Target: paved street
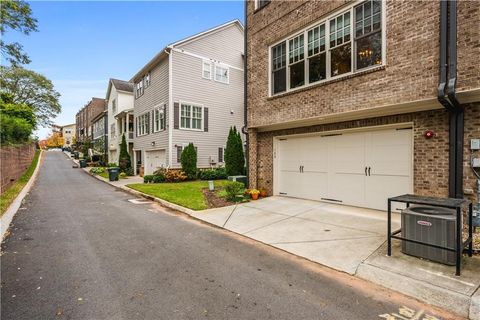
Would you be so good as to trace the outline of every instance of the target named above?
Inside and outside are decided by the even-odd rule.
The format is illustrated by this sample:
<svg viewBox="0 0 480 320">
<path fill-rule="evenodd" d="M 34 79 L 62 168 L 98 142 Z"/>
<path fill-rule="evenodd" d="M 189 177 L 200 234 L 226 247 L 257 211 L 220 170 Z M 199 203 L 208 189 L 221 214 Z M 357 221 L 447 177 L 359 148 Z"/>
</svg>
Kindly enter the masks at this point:
<svg viewBox="0 0 480 320">
<path fill-rule="evenodd" d="M 1 296 L 1 319 L 288 319 L 380 319 L 379 315 L 391 314 L 432 315 L 442 319 L 452 319 L 452 316 L 345 274 L 336 272 L 269 247 L 173 213 L 155 204 L 137 204 L 127 201 L 134 197 L 93 178 L 78 169 L 72 169 L 72 163 L 61 152 L 46 152 L 40 174 L 33 189 L 13 222 L 12 233 L 2 245 L 1 270 L 2 289 Z"/>
</svg>

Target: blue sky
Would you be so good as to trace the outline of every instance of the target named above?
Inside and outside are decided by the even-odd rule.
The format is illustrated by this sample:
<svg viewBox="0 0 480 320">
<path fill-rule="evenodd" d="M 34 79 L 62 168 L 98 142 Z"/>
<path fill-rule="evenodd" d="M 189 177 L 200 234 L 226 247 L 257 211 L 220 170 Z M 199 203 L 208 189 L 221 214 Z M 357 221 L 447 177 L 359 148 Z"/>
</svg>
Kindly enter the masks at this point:
<svg viewBox="0 0 480 320">
<path fill-rule="evenodd" d="M 4 40 L 21 42 L 33 62 L 25 67 L 42 74 L 52 80 L 56 89 L 61 95 L 62 112 L 54 121 L 59 124 L 75 123 L 75 113 L 94 96 L 105 97 L 109 77 L 128 80 L 161 49 L 167 44 L 237 18 L 243 23 L 243 1 L 212 1 L 208 2 L 198 1 L 154 1 L 144 2 L 122 1 L 74 1 L 56 1 L 46 2 L 34 1 L 30 3 L 34 16 L 38 21 L 39 32 L 26 36 L 10 31 Z M 49 130 L 44 128 L 37 133 L 41 139 L 48 134 Z"/>
</svg>

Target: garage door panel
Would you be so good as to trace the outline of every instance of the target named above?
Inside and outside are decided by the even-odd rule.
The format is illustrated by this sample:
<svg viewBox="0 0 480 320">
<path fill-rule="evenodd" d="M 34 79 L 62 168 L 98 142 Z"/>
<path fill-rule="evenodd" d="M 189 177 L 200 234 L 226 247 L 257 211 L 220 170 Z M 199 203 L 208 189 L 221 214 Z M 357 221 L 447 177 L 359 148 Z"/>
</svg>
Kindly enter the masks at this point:
<svg viewBox="0 0 480 320">
<path fill-rule="evenodd" d="M 328 198 L 342 201 L 342 203 L 352 205 L 363 206 L 365 201 L 365 175 L 339 174 L 335 174 L 333 177 L 332 182 L 329 186 L 329 196 Z"/>
<path fill-rule="evenodd" d="M 279 141 L 278 147 L 277 178 L 279 188 L 277 192 L 285 192 L 288 196 L 317 200 L 338 200 L 344 204 L 385 210 L 387 197 L 412 192 L 413 159 L 412 154 L 412 130 L 402 130 L 388 129 L 375 131 L 351 133 L 329 136 L 314 136 L 295 138 Z M 298 169 L 303 166 L 302 172 Z"/>
<path fill-rule="evenodd" d="M 166 154 L 165 150 L 154 150 L 150 151 L 145 151 L 145 174 L 149 175 L 151 174 L 158 169 L 165 166 L 166 164 Z"/>
<path fill-rule="evenodd" d="M 392 176 L 370 176 L 366 185 L 366 202 L 370 208 L 381 210 L 387 210 L 387 198 L 392 197 L 407 193 L 411 193 L 411 179 L 409 176 L 405 177 L 396 177 L 392 178 Z"/>
</svg>

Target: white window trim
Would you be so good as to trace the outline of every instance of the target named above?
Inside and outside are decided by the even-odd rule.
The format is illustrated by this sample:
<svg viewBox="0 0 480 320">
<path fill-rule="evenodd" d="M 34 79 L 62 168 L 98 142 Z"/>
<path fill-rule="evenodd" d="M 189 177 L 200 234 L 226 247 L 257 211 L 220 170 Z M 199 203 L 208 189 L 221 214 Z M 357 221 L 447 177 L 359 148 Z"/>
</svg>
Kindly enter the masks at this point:
<svg viewBox="0 0 480 320">
<path fill-rule="evenodd" d="M 212 78 L 213 73 L 212 72 L 212 61 L 206 60 L 202 60 L 202 78 L 205 79 L 211 80 Z M 205 73 L 206 69 L 205 68 L 205 64 L 207 64 L 209 65 L 209 69 L 210 77 L 205 77 Z"/>
<path fill-rule="evenodd" d="M 214 81 L 218 82 L 219 83 L 225 84 L 229 84 L 230 76 L 230 70 L 229 66 L 219 63 L 215 63 L 214 71 L 213 76 Z M 216 79 L 216 73 L 217 67 L 219 67 L 223 68 L 227 70 L 227 81 L 225 82 L 221 81 Z"/>
<path fill-rule="evenodd" d="M 261 8 L 259 5 L 259 0 L 256 0 L 254 1 L 255 7 L 254 9 L 256 10 L 260 8 Z M 261 7 L 263 7 L 267 5 L 265 4 L 265 5 Z"/>
<path fill-rule="evenodd" d="M 143 113 L 138 116 L 137 117 L 137 128 L 138 132 L 137 137 L 145 136 L 149 134 L 149 130 L 144 130 L 146 131 L 142 134 L 140 134 L 140 130 L 139 130 L 141 126 L 140 122 L 140 118 L 147 115 L 150 112 L 148 111 Z M 145 129 L 148 127 L 146 122 L 145 125 Z"/>
<path fill-rule="evenodd" d="M 194 102 L 183 101 L 179 101 L 179 120 L 178 118 L 179 124 L 179 128 L 180 130 L 191 131 L 196 131 L 203 132 L 204 130 L 204 120 L 205 122 L 204 115 L 204 108 L 203 104 L 194 103 Z M 201 127 L 200 129 L 188 128 L 182 127 L 181 118 L 182 118 L 181 114 L 181 110 L 182 104 L 193 106 L 202 108 L 201 109 Z M 191 114 L 190 119 L 193 119 L 193 110 L 191 110 Z M 192 122 L 190 122 L 190 126 L 192 127 Z"/>
<path fill-rule="evenodd" d="M 386 66 L 386 1 L 382 0 L 381 16 L 382 62 L 383 63 L 356 70 L 355 40 L 354 27 L 355 23 L 354 18 L 355 16 L 354 11 L 354 7 L 366 1 L 364 0 L 357 0 L 345 7 L 340 9 L 329 15 L 305 27 L 300 31 L 283 38 L 279 41 L 272 44 L 268 47 L 268 96 L 271 97 L 279 96 L 303 89 L 315 86 L 319 84 L 347 77 L 373 69 L 381 68 Z M 303 33 L 304 35 L 304 47 L 308 36 L 308 31 L 325 22 L 326 56 L 326 79 L 310 83 L 308 81 L 308 63 L 305 63 L 305 85 L 290 89 L 290 85 L 288 68 L 289 56 L 289 40 Z M 351 56 L 351 71 L 337 76 L 330 76 L 331 72 L 330 41 L 330 29 L 329 20 L 343 14 L 350 10 L 350 40 L 352 53 Z M 286 49 L 287 55 L 286 60 L 287 64 L 286 81 L 286 89 L 285 91 L 274 94 L 272 89 L 272 48 L 283 42 L 286 42 Z M 304 48 L 304 59 L 308 51 L 308 47 L 306 51 Z"/>
<path fill-rule="evenodd" d="M 162 107 L 166 104 L 163 103 L 160 103 L 153 108 L 153 131 L 154 133 L 164 131 L 166 130 L 165 111 L 166 110 Z M 161 122 L 160 122 L 158 131 L 155 129 L 156 119 L 156 115 L 155 111 L 158 110 L 160 115 L 161 112 L 163 114 L 164 122 L 164 126 L 162 129 L 162 125 Z"/>
</svg>

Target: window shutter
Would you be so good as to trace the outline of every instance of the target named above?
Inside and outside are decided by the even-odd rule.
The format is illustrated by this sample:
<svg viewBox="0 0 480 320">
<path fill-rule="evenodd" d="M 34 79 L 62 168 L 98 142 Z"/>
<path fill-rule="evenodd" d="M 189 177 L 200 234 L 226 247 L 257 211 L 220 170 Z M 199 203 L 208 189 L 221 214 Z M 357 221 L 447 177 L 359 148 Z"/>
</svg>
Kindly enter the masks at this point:
<svg viewBox="0 0 480 320">
<path fill-rule="evenodd" d="M 181 155 L 183 148 L 182 146 L 177 146 L 177 162 L 180 163 L 181 161 Z"/>
<path fill-rule="evenodd" d="M 167 106 L 168 105 L 164 104 L 163 109 L 163 128 L 165 131 L 166 127 L 167 111 Z"/>
<path fill-rule="evenodd" d="M 135 120 L 135 125 L 134 129 L 135 133 L 135 136 L 138 137 L 138 117 L 136 117 Z"/>
<path fill-rule="evenodd" d="M 179 104 L 180 103 L 176 102 L 174 104 L 174 129 L 179 129 Z"/>
<path fill-rule="evenodd" d="M 218 161 L 219 163 L 223 163 L 224 162 L 223 159 L 223 148 L 221 147 L 219 148 L 218 149 Z"/>
<path fill-rule="evenodd" d="M 205 107 L 204 110 L 204 132 L 208 132 L 208 108 Z"/>
<path fill-rule="evenodd" d="M 154 111 L 149 112 L 149 121 L 150 129 L 149 133 L 153 133 L 154 131 L 154 112 L 156 111 L 152 110 Z"/>
</svg>

